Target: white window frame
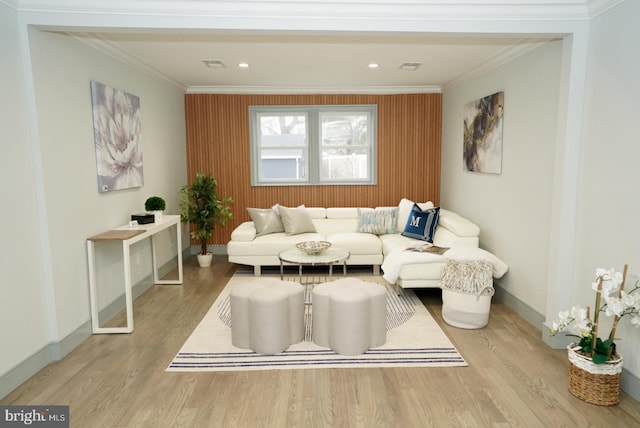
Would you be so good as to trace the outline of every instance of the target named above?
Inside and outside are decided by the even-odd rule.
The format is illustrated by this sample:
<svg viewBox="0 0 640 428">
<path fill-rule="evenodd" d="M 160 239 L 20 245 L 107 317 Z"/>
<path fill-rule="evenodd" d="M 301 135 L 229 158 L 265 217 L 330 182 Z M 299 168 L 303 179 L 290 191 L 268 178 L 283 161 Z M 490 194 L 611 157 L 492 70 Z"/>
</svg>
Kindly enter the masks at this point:
<svg viewBox="0 0 640 428">
<path fill-rule="evenodd" d="M 291 106 L 249 106 L 250 143 L 251 167 L 251 186 L 280 186 L 303 185 L 375 185 L 377 181 L 377 105 L 313 105 Z M 367 158 L 368 178 L 343 180 L 334 179 L 324 180 L 320 178 L 321 153 L 322 146 L 321 142 L 320 115 L 329 113 L 360 114 L 364 114 L 368 116 L 367 131 L 369 138 L 369 146 L 355 146 L 366 150 Z M 261 141 L 260 117 L 265 116 L 279 116 L 277 115 L 300 116 L 305 116 L 305 135 L 303 147 L 295 146 L 302 149 L 303 159 L 297 160 L 306 165 L 303 176 L 292 179 L 275 178 L 267 179 L 263 178 L 261 170 L 262 160 L 260 141 Z M 270 150 L 279 150 L 270 146 Z"/>
</svg>

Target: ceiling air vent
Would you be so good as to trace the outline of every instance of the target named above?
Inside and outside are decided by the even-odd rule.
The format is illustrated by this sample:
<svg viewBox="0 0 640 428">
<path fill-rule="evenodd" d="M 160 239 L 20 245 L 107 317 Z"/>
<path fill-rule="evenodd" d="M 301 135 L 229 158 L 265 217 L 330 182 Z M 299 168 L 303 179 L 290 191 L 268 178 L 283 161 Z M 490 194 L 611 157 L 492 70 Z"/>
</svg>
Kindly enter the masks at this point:
<svg viewBox="0 0 640 428">
<path fill-rule="evenodd" d="M 423 63 L 411 62 L 405 62 L 400 65 L 399 69 L 403 70 L 414 71 L 418 69 L 421 65 Z"/>
<path fill-rule="evenodd" d="M 211 68 L 225 68 L 225 67 L 224 63 L 220 60 L 214 59 L 206 59 L 202 61 L 204 64 Z"/>
</svg>

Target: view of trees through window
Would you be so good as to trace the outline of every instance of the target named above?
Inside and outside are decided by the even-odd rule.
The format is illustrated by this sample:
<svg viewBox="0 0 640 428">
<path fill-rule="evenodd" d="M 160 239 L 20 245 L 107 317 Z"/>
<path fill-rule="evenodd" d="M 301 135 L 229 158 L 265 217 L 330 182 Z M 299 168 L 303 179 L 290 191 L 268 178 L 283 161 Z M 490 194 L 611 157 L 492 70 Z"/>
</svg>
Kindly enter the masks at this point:
<svg viewBox="0 0 640 428">
<path fill-rule="evenodd" d="M 254 185 L 295 184 L 351 184 L 355 183 L 370 184 L 375 183 L 375 172 L 373 168 L 375 155 L 375 122 L 376 110 L 375 106 L 309 106 L 292 108 L 274 107 L 251 107 L 250 112 L 252 147 L 252 181 Z"/>
<path fill-rule="evenodd" d="M 320 181 L 343 180 L 360 180 L 368 178 L 369 136 L 367 132 L 368 119 L 366 115 L 346 115 L 320 114 L 321 123 L 320 148 L 322 162 L 320 168 Z"/>
</svg>

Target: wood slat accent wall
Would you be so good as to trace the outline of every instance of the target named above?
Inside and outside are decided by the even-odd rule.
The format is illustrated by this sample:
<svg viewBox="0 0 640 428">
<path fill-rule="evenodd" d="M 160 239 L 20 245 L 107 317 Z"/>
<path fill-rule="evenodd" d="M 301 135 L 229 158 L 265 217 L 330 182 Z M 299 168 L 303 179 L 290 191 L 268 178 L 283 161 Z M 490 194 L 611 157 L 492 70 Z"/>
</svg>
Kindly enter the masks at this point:
<svg viewBox="0 0 640 428">
<path fill-rule="evenodd" d="M 220 196 L 232 196 L 235 200 L 232 209 L 235 218 L 223 228 L 216 228 L 210 244 L 226 244 L 234 227 L 244 221 L 250 220 L 246 207 L 266 208 L 278 203 L 286 206 L 359 207 L 396 206 L 402 197 L 421 202 L 430 200 L 439 205 L 440 174 L 442 94 L 354 95 L 345 94 L 327 95 L 239 95 L 217 94 L 186 94 L 185 101 L 188 181 L 192 180 L 196 172 L 209 173 L 218 180 Z M 249 106 L 270 105 L 335 105 L 339 104 L 374 104 L 378 106 L 377 153 L 377 185 L 355 186 L 290 186 L 252 187 L 250 176 L 250 145 L 248 112 Z"/>
</svg>

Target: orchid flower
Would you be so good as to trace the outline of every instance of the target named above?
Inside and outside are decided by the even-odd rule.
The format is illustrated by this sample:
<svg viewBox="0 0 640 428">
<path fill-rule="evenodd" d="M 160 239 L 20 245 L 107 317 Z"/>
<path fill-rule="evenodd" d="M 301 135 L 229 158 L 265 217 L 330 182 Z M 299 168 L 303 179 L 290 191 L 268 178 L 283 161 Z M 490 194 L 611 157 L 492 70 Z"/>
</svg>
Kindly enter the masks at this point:
<svg viewBox="0 0 640 428">
<path fill-rule="evenodd" d="M 599 363 L 607 361 L 615 351 L 613 340 L 618 322 L 621 318 L 627 315 L 631 315 L 630 324 L 640 328 L 640 280 L 636 281 L 635 286 L 629 291 L 622 289 L 625 281 L 627 266 L 625 265 L 624 274 L 613 269 L 596 268 L 596 279 L 592 284 L 592 289 L 597 292 L 600 287 L 600 292 L 596 299 L 595 309 L 593 313 L 594 319 L 589 318 L 587 309 L 576 306 L 567 311 L 559 311 L 558 320 L 552 323 L 551 334 L 554 335 L 563 330 L 570 330 L 572 334 L 581 337 L 579 346 L 583 349 L 590 349 L 591 356 L 596 363 L 595 355 L 599 355 Z M 607 337 L 596 330 L 597 317 L 600 312 L 609 317 L 615 316 L 612 328 L 607 340 L 601 339 Z"/>
</svg>

